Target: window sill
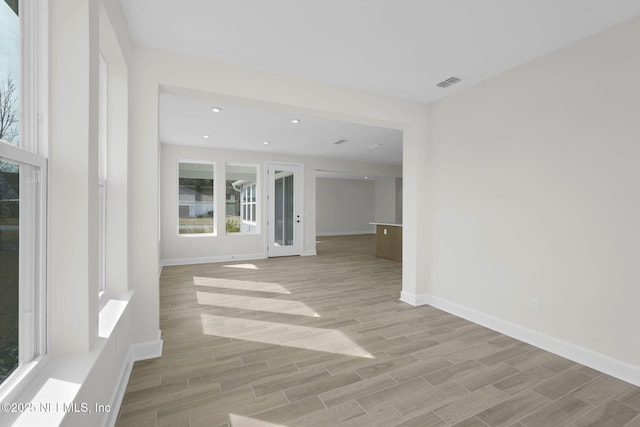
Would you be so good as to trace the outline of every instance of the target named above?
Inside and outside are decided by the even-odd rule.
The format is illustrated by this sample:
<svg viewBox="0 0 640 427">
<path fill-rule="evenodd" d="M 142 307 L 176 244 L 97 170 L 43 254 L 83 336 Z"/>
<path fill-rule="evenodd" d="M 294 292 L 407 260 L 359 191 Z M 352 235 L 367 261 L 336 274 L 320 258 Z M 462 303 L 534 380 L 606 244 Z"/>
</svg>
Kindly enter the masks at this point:
<svg viewBox="0 0 640 427">
<path fill-rule="evenodd" d="M 19 404 L 25 410 L 14 412 L 0 411 L 0 425 L 25 426 L 45 425 L 54 427 L 60 425 L 67 414 L 83 412 L 85 408 L 94 412 L 94 403 L 76 401 L 78 395 L 103 353 L 131 299 L 133 292 L 129 292 L 123 299 L 108 298 L 99 315 L 99 336 L 89 352 L 76 356 L 64 356 L 56 357 L 46 356 L 30 365 L 25 366 L 29 371 L 14 380 L 12 390 L 2 395 L 2 402 Z"/>
</svg>

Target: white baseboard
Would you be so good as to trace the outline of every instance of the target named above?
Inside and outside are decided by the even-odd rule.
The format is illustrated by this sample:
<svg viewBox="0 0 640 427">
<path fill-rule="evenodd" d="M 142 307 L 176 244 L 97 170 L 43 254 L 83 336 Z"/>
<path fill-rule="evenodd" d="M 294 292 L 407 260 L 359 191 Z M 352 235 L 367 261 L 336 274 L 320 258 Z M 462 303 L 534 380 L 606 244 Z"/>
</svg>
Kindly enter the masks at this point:
<svg viewBox="0 0 640 427">
<path fill-rule="evenodd" d="M 400 300 L 411 305 L 416 306 L 423 305 L 427 304 L 427 300 L 428 294 L 421 294 L 417 295 L 405 291 L 401 291 Z"/>
<path fill-rule="evenodd" d="M 161 340 L 160 331 L 158 331 L 158 339 L 154 341 L 132 344 L 129 349 L 126 362 L 121 371 L 118 382 L 111 401 L 111 409 L 103 423 L 103 427 L 111 427 L 115 426 L 122 402 L 128 383 L 134 363 L 138 361 L 161 357 L 162 353 L 162 347 L 163 341 Z"/>
<path fill-rule="evenodd" d="M 132 370 L 134 362 L 131 358 L 131 349 L 130 347 L 128 354 L 126 363 L 124 365 L 118 378 L 118 382 L 110 403 L 111 409 L 108 414 L 104 419 L 102 426 L 105 427 L 111 427 L 115 426 L 120 409 Z"/>
<path fill-rule="evenodd" d="M 301 254 L 301 256 L 316 256 L 317 254 L 316 250 L 309 250 L 307 251 L 303 251 Z"/>
<path fill-rule="evenodd" d="M 615 359 L 611 357 L 560 339 L 544 334 L 449 301 L 444 299 L 429 295 L 420 295 L 419 298 L 403 292 L 400 299 L 411 304 L 412 298 L 420 303 L 414 305 L 422 305 L 427 304 L 452 314 L 540 348 L 602 372 L 637 386 L 640 386 L 640 367 Z"/>
<path fill-rule="evenodd" d="M 375 228 L 374 230 L 358 231 L 353 231 L 331 232 L 318 232 L 317 231 L 316 236 L 322 237 L 329 236 L 339 236 L 354 235 L 375 234 Z"/>
<path fill-rule="evenodd" d="M 161 260 L 161 266 L 189 265 L 192 264 L 217 263 L 224 262 L 245 261 L 250 260 L 265 259 L 266 255 L 263 253 L 259 253 L 255 254 L 231 255 L 205 257 L 172 259 Z"/>
</svg>

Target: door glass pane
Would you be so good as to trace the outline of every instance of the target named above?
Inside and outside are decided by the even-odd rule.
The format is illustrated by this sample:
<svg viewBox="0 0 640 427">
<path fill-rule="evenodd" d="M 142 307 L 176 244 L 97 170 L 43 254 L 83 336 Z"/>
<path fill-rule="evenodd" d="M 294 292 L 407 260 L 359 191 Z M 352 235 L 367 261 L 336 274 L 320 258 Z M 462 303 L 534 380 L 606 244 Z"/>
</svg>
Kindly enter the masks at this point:
<svg viewBox="0 0 640 427">
<path fill-rule="evenodd" d="M 0 3 L 0 140 L 18 145 L 20 141 L 20 126 L 19 122 L 20 114 L 19 80 L 20 74 L 20 26 L 18 14 L 18 0 L 9 1 L 3 0 Z"/>
<path fill-rule="evenodd" d="M 275 244 L 278 246 L 292 246 L 294 242 L 294 176 L 290 171 L 276 171 L 275 188 L 275 207 L 274 211 L 275 227 Z"/>
<path fill-rule="evenodd" d="M 274 243 L 278 246 L 284 246 L 284 182 L 283 178 L 277 178 L 275 181 L 275 188 L 274 225 L 275 229 L 274 238 Z M 282 172 L 280 171 L 276 171 L 276 175 Z"/>
<path fill-rule="evenodd" d="M 294 188 L 293 175 L 288 175 L 290 176 L 285 177 L 285 194 L 284 198 L 285 206 L 285 245 L 289 246 L 293 244 L 294 215 Z"/>
<path fill-rule="evenodd" d="M 8 162 L 0 161 L 0 383 L 4 381 L 18 365 L 18 319 L 19 306 L 18 302 L 19 292 L 19 211 L 20 207 L 19 192 L 19 185 L 20 171 L 19 166 Z"/>
<path fill-rule="evenodd" d="M 201 163 L 181 163 L 179 165 L 179 234 L 191 234 L 214 233 L 214 206 L 213 202 L 214 198 L 214 165 Z"/>
</svg>

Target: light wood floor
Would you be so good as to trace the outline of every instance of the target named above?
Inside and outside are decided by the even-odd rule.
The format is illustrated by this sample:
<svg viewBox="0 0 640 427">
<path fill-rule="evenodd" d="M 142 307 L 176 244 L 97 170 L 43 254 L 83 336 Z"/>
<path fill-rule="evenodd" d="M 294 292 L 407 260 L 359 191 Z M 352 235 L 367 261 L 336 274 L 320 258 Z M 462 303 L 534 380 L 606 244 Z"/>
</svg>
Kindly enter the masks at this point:
<svg viewBox="0 0 640 427">
<path fill-rule="evenodd" d="M 401 264 L 374 258 L 374 236 L 360 236 L 319 238 L 317 257 L 294 257 L 256 261 L 171 267 L 163 269 L 160 286 L 161 326 L 164 343 L 163 357 L 135 364 L 122 406 L 117 426 L 330 426 L 546 426 L 617 426 L 640 427 L 640 389 L 616 379 L 428 306 L 413 307 L 398 301 L 401 285 Z"/>
</svg>

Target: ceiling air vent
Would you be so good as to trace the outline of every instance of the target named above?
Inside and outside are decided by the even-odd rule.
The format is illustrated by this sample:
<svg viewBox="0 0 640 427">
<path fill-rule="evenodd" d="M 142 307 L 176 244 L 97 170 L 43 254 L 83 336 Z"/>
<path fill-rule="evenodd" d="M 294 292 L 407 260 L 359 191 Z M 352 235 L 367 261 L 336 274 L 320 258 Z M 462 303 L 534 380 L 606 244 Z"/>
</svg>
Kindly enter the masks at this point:
<svg viewBox="0 0 640 427">
<path fill-rule="evenodd" d="M 453 76 L 451 77 L 446 79 L 438 83 L 436 86 L 443 88 L 446 88 L 452 85 L 461 81 L 463 79 Z"/>
<path fill-rule="evenodd" d="M 348 141 L 345 139 L 340 139 L 332 143 L 335 145 L 339 145 L 344 143 Z"/>
</svg>

